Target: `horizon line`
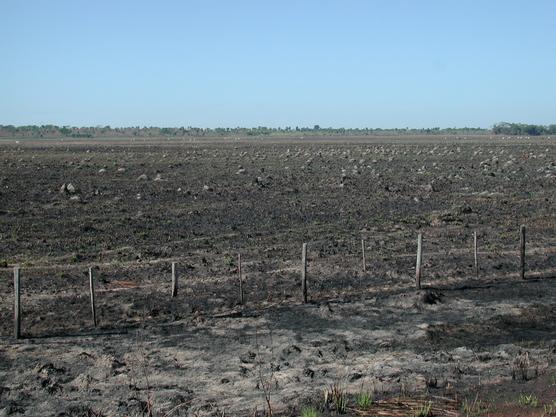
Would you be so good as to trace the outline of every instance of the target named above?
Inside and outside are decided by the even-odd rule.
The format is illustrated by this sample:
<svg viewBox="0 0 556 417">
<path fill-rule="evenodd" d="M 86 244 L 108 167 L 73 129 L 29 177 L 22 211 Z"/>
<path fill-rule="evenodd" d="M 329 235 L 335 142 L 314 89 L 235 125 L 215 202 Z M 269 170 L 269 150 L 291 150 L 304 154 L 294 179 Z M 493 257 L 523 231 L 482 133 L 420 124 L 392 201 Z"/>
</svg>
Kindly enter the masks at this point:
<svg viewBox="0 0 556 417">
<path fill-rule="evenodd" d="M 84 125 L 54 124 L 55 123 L 39 124 L 6 124 L 0 123 L 0 128 L 27 128 L 32 127 L 45 128 L 49 127 L 63 129 L 146 129 L 168 129 L 185 130 L 192 129 L 215 130 L 225 129 L 226 130 L 251 129 L 286 130 L 388 130 L 461 130 L 465 129 L 480 130 L 491 130 L 496 127 L 506 125 L 548 127 L 556 125 L 552 123 L 543 124 L 516 122 L 508 122 L 502 121 L 493 124 L 487 127 L 477 126 L 456 126 L 442 127 L 438 126 L 420 127 L 372 127 L 368 126 L 362 127 L 330 126 L 322 126 L 318 124 L 311 126 L 289 125 L 267 126 L 263 125 L 243 126 L 239 125 L 233 126 L 216 126 L 212 127 L 208 126 L 180 125 L 114 125 L 106 124 Z"/>
</svg>

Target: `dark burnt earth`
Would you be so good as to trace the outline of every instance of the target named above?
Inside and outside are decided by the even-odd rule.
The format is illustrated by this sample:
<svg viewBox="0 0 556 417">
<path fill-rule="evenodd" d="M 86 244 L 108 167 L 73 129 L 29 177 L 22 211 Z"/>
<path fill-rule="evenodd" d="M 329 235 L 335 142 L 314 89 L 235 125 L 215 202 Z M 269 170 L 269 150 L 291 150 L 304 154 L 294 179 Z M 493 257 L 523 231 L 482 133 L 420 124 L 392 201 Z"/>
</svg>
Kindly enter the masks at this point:
<svg viewBox="0 0 556 417">
<path fill-rule="evenodd" d="M 321 401 L 323 389 L 337 383 L 353 396 L 363 390 L 374 391 L 377 399 L 395 394 L 454 396 L 484 387 L 540 378 L 555 372 L 556 323 L 556 138 L 496 138 L 482 137 L 444 137 L 180 140 L 15 141 L 0 141 L 0 415 L 131 415 L 143 415 L 151 402 L 154 415 L 250 415 L 265 410 L 264 385 L 270 386 L 274 412 L 294 416 L 302 404 Z M 23 339 L 13 341 L 13 271 L 15 264 L 21 266 Z M 424 248 L 422 290 L 414 289 L 416 234 L 423 233 Z M 301 304 L 300 260 L 302 242 L 308 242 L 308 304 Z M 519 225 L 527 225 L 527 281 L 519 280 Z M 95 271 L 98 328 L 92 326 L 88 288 L 88 267 Z M 242 254 L 246 303 L 238 305 L 237 254 Z M 171 262 L 178 262 L 179 296 L 171 299 Z M 479 278 L 474 274 L 473 231 L 479 234 Z M 367 247 L 367 273 L 361 267 L 361 238 Z"/>
</svg>

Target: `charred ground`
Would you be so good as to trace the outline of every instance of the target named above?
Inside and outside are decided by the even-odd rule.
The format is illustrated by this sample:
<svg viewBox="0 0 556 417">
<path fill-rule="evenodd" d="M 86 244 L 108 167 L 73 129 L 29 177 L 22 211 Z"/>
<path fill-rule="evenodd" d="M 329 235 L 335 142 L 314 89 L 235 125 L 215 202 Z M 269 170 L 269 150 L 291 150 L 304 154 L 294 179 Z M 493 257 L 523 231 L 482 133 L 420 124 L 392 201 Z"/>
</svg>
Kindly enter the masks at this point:
<svg viewBox="0 0 556 417">
<path fill-rule="evenodd" d="M 130 414 L 150 392 L 163 412 L 183 399 L 182 413 L 228 411 L 233 415 L 264 408 L 260 374 L 271 375 L 276 410 L 285 410 L 297 400 L 340 380 L 351 393 L 364 386 L 378 392 L 468 389 L 478 384 L 511 380 L 514 363 L 526 350 L 532 359 L 530 373 L 548 374 L 554 367 L 556 288 L 553 278 L 556 265 L 556 140 L 547 138 L 515 139 L 408 137 L 361 139 L 150 141 L 5 141 L 0 144 L 0 243 L 1 279 L 0 328 L 2 335 L 0 377 L 2 408 L 41 416 L 73 406 L 91 407 L 90 392 L 103 396 L 97 408 L 111 415 Z M 22 267 L 24 342 L 12 343 L 12 265 Z M 300 305 L 299 265 L 302 241 L 309 243 L 309 306 Z M 527 265 L 530 281 L 520 283 L 517 272 L 518 225 L 527 225 L 528 249 Z M 416 233 L 425 234 L 424 292 L 413 290 Z M 90 266 L 96 270 L 100 329 L 91 327 L 86 272 Z M 243 254 L 247 305 L 237 305 L 236 253 Z M 178 262 L 181 289 L 176 299 L 169 300 L 170 261 Z M 479 231 L 480 275 L 475 277 L 471 248 L 473 230 Z M 360 239 L 365 238 L 368 262 L 367 273 L 361 272 Z M 147 391 L 142 373 L 144 367 L 153 376 Z"/>
</svg>

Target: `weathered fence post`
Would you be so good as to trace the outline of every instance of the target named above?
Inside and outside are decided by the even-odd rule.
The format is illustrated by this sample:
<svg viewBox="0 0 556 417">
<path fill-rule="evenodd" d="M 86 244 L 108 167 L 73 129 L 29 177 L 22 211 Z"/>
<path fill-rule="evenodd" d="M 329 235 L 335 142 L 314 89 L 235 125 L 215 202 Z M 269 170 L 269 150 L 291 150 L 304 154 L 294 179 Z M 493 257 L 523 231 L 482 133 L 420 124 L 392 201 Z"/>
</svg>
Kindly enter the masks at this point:
<svg viewBox="0 0 556 417">
<path fill-rule="evenodd" d="M 525 278 L 525 258 L 526 236 L 526 229 L 525 225 L 521 225 L 520 228 L 520 277 L 523 281 Z"/>
<path fill-rule="evenodd" d="M 90 266 L 89 271 L 89 278 L 90 296 L 90 300 L 92 316 L 93 324 L 95 328 L 97 325 L 96 311 L 95 294 L 94 279 L 93 270 Z"/>
<path fill-rule="evenodd" d="M 302 281 L 302 294 L 303 302 L 307 304 L 307 283 L 306 279 L 307 265 L 307 243 L 303 243 L 302 248 L 302 277 L 301 275 Z"/>
<path fill-rule="evenodd" d="M 361 240 L 362 252 L 362 260 L 363 272 L 366 273 L 366 261 L 365 244 L 365 240 L 363 239 Z"/>
<path fill-rule="evenodd" d="M 171 297 L 173 298 L 177 296 L 178 290 L 178 279 L 176 271 L 176 262 L 172 262 L 171 266 L 172 272 L 172 284 Z"/>
<path fill-rule="evenodd" d="M 478 244 L 477 231 L 474 231 L 474 262 L 476 278 L 480 277 L 479 276 L 478 256 Z"/>
<path fill-rule="evenodd" d="M 244 303 L 244 295 L 243 286 L 242 273 L 241 254 L 238 254 L 238 268 L 239 288 L 239 296 L 240 304 L 243 305 Z"/>
<path fill-rule="evenodd" d="M 19 267 L 14 267 L 14 335 L 17 340 L 21 337 L 21 316 L 20 293 L 20 271 Z"/>
<path fill-rule="evenodd" d="M 417 255 L 416 264 L 416 277 L 415 275 L 416 283 L 416 288 L 419 289 L 421 288 L 421 279 L 422 265 L 421 267 L 422 261 L 422 234 L 420 233 L 419 232 L 418 237 Z"/>
</svg>

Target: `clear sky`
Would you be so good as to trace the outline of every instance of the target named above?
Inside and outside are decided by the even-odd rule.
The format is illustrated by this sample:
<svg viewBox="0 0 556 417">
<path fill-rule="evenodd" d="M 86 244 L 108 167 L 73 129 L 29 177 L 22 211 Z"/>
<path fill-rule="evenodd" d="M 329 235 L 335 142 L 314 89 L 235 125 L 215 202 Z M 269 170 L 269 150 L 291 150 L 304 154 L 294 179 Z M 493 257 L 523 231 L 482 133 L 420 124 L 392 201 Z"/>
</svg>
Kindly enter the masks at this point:
<svg viewBox="0 0 556 417">
<path fill-rule="evenodd" d="M 546 124 L 556 123 L 556 0 L 429 1 L 425 0 L 219 0 L 148 1 L 132 0 L 0 0 L 0 124 L 33 124 L 137 126 L 258 126 L 413 127 L 489 126 L 500 121 Z"/>
</svg>

